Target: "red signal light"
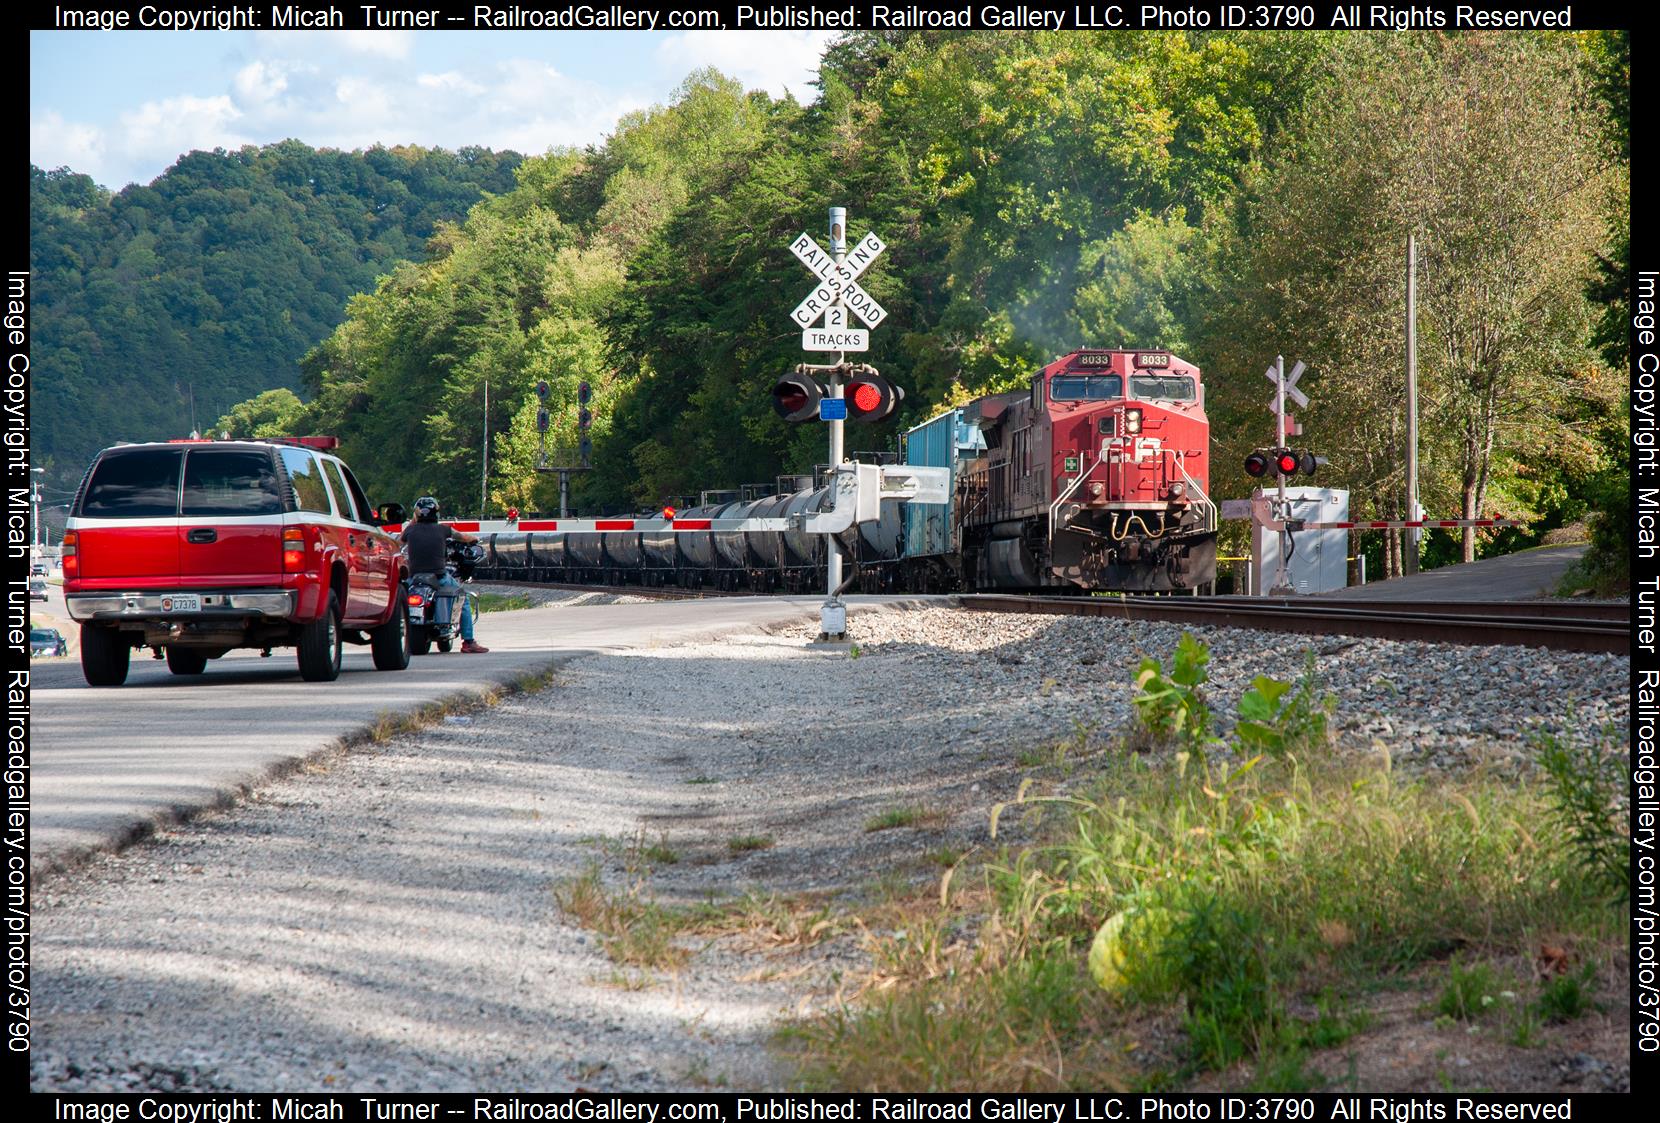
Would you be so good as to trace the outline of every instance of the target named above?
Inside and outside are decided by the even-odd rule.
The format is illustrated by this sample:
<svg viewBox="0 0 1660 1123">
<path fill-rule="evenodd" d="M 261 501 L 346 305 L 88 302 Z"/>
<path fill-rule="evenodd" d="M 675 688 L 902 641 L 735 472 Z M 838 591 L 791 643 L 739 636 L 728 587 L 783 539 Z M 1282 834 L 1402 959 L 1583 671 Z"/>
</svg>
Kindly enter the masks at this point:
<svg viewBox="0 0 1660 1123">
<path fill-rule="evenodd" d="M 882 399 L 882 393 L 879 388 L 868 382 L 857 382 L 850 387 L 850 396 L 853 407 L 863 414 L 875 411 L 880 406 Z"/>
<path fill-rule="evenodd" d="M 1258 479 L 1267 473 L 1269 466 L 1269 456 L 1261 449 L 1252 451 L 1245 459 L 1243 467 L 1248 476 Z"/>
<path fill-rule="evenodd" d="M 1281 474 L 1291 475 L 1297 472 L 1299 464 L 1299 457 L 1291 450 L 1281 449 L 1276 451 L 1275 456 L 1276 470 Z"/>
<path fill-rule="evenodd" d="M 881 420 L 891 415 L 904 395 L 901 388 L 893 384 L 872 369 L 867 368 L 854 376 L 847 386 L 848 421 L 873 422 Z"/>
</svg>

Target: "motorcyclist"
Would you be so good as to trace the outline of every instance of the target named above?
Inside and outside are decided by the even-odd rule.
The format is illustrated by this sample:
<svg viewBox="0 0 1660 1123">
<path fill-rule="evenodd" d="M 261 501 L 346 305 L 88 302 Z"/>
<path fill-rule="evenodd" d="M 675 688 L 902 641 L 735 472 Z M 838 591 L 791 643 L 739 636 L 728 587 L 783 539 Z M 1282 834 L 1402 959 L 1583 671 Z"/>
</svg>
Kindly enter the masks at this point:
<svg viewBox="0 0 1660 1123">
<path fill-rule="evenodd" d="M 446 570 L 446 542 L 451 539 L 464 543 L 475 543 L 476 538 L 438 521 L 439 506 L 435 497 L 423 496 L 414 503 L 414 519 L 405 526 L 400 537 L 407 550 L 410 574 L 430 576 L 440 597 L 460 599 L 462 613 L 460 625 L 462 640 L 460 651 L 464 653 L 486 653 L 489 649 L 475 642 L 470 598 L 466 597 L 459 581 Z"/>
</svg>

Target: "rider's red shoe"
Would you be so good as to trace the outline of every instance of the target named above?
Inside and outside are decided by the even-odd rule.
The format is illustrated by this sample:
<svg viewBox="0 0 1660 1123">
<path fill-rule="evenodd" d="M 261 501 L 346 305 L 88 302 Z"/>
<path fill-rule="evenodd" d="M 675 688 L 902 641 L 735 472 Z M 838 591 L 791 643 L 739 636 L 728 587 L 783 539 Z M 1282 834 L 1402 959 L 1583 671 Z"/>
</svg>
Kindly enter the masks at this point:
<svg viewBox="0 0 1660 1123">
<path fill-rule="evenodd" d="M 463 653 L 488 653 L 488 648 L 471 640 L 465 640 L 459 649 Z"/>
</svg>

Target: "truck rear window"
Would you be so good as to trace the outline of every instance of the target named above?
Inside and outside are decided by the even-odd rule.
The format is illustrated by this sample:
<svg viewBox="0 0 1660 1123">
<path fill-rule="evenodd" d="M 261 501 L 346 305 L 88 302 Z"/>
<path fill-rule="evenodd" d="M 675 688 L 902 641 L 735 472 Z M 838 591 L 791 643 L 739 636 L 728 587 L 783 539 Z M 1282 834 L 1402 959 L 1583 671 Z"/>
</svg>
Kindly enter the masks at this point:
<svg viewBox="0 0 1660 1123">
<path fill-rule="evenodd" d="M 277 514 L 284 510 L 275 469 L 270 453 L 264 451 L 223 449 L 196 449 L 190 451 L 186 462 L 181 513 L 185 516 L 245 516 Z"/>
<path fill-rule="evenodd" d="M 79 514 L 93 518 L 138 518 L 175 516 L 177 511 L 180 468 L 183 457 L 182 449 L 137 448 L 109 451 L 100 459 L 88 483 Z"/>
</svg>

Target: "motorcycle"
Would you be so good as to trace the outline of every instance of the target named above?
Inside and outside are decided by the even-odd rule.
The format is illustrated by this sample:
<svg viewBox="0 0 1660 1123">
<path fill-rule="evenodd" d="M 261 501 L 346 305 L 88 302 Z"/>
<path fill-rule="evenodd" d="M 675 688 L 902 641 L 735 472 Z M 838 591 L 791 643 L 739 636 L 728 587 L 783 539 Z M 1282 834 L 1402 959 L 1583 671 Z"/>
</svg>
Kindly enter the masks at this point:
<svg viewBox="0 0 1660 1123">
<path fill-rule="evenodd" d="M 440 653 L 450 652 L 460 634 L 461 597 L 471 597 L 474 619 L 478 614 L 477 594 L 464 587 L 460 594 L 441 593 L 428 574 L 411 575 L 408 591 L 410 652 L 414 655 L 426 655 L 435 644 Z M 485 548 L 480 544 L 452 540 L 446 544 L 446 572 L 458 582 L 470 582 L 475 568 L 485 559 Z"/>
</svg>

